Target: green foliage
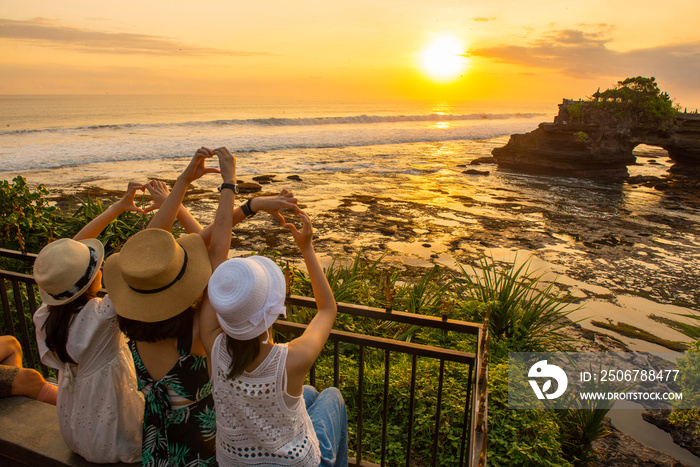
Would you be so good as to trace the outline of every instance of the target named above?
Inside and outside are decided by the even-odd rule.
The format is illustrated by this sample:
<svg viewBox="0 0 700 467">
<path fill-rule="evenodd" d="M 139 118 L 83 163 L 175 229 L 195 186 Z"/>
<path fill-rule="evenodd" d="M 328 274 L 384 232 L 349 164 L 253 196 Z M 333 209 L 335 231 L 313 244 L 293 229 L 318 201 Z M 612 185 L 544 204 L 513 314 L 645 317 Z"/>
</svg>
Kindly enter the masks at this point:
<svg viewBox="0 0 700 467">
<path fill-rule="evenodd" d="M 700 323 L 700 316 L 693 314 L 681 314 L 681 316 L 691 319 L 690 323 L 658 317 L 652 317 L 659 321 L 664 322 L 685 335 L 695 340 L 686 352 L 685 356 L 677 360 L 679 372 L 678 382 L 683 394 L 684 405 L 700 406 Z M 688 423 L 697 423 L 700 419 L 700 409 L 679 409 L 671 412 L 669 419 L 672 424 L 677 425 L 682 425 Z M 698 424 L 696 433 L 700 436 L 700 424 Z"/>
<path fill-rule="evenodd" d="M 105 246 L 106 257 L 113 252 L 118 251 L 127 239 L 134 234 L 146 228 L 153 215 L 144 215 L 133 212 L 124 212 L 113 221 L 104 229 L 99 238 Z M 70 216 L 65 219 L 65 229 L 68 236 L 73 236 L 88 223 L 93 219 L 106 210 L 107 206 L 103 201 L 98 199 L 86 198 L 85 200 L 75 199 L 77 206 Z M 183 230 L 177 223 L 172 233 L 177 237 L 184 231 Z"/>
<path fill-rule="evenodd" d="M 458 463 L 462 432 L 464 427 L 464 402 L 467 394 L 468 376 L 461 365 L 446 363 L 444 371 L 445 376 L 440 416 L 440 437 L 435 438 L 439 362 L 421 358 L 417 359 L 413 423 L 409 426 L 410 399 L 412 364 L 412 357 L 406 354 L 390 353 L 391 367 L 387 400 L 387 438 L 386 447 L 387 465 L 406 465 L 406 448 L 408 444 L 409 430 L 412 430 L 412 465 L 430 465 L 433 448 L 437 442 L 438 460 L 437 465 L 454 465 Z M 382 422 L 384 407 L 384 368 L 386 352 L 366 348 L 362 388 L 364 402 L 362 406 L 362 455 L 364 460 L 380 464 L 382 441 Z M 352 456 L 357 444 L 357 423 L 360 410 L 358 404 L 360 387 L 357 352 L 349 346 L 341 348 L 339 388 L 344 395 L 349 419 L 349 444 Z M 317 360 L 316 383 L 319 390 L 333 383 L 333 367 L 332 352 L 326 352 Z"/>
<path fill-rule="evenodd" d="M 609 433 L 604 427 L 603 423 L 609 409 L 569 409 L 555 412 L 558 416 L 562 434 L 560 439 L 562 444 L 563 455 L 576 465 L 587 465 L 594 461 L 594 455 L 591 449 L 591 443 L 597 439 L 607 436 Z"/>
<path fill-rule="evenodd" d="M 580 101 L 568 106 L 567 110 L 571 118 L 576 121 L 582 121 L 584 114 L 584 106 L 585 106 L 584 102 Z"/>
<path fill-rule="evenodd" d="M 508 408 L 508 363 L 500 363 L 490 365 L 489 378 L 489 428 L 488 457 L 489 465 L 500 466 L 512 465 L 525 466 L 570 466 L 571 464 L 563 457 L 561 447 L 561 430 L 558 417 L 554 411 L 538 409 L 528 410 L 513 410 Z M 529 387 L 524 386 L 515 390 L 530 391 Z"/>
<path fill-rule="evenodd" d="M 700 407 L 700 341 L 695 341 L 685 355 L 677 360 L 679 373 L 678 376 L 678 383 L 683 394 L 683 404 L 696 407 Z M 682 424 L 700 420 L 700 410 L 696 409 L 692 410 L 674 410 L 670 416 L 670 421 L 674 424 Z M 698 434 L 700 434 L 700 425 L 698 428 Z"/>
<path fill-rule="evenodd" d="M 11 183 L 5 180 L 0 181 L 0 243 L 4 248 L 31 253 L 37 253 L 47 244 L 57 238 L 72 237 L 89 222 L 103 212 L 107 207 L 103 200 L 88 198 L 84 199 L 72 198 L 69 204 L 77 208 L 65 212 L 53 205 L 49 198 L 49 190 L 42 184 L 32 190 L 22 176 L 16 176 Z M 118 250 L 127 238 L 146 227 L 152 216 L 129 212 L 122 214 L 105 229 L 99 238 L 105 245 L 107 255 Z M 28 272 L 27 268 L 4 259 L 0 267 L 21 272 Z M 176 227 L 173 232 L 177 237 L 182 231 L 181 227 Z"/>
<path fill-rule="evenodd" d="M 690 319 L 690 321 L 680 321 L 664 317 L 653 315 L 649 316 L 653 319 L 665 324 L 683 334 L 695 340 L 700 340 L 700 316 L 695 314 L 676 314 L 679 316 Z"/>
<path fill-rule="evenodd" d="M 584 120 L 587 113 L 597 110 L 602 111 L 631 126 L 638 127 L 647 132 L 666 130 L 673 124 L 678 112 L 678 106 L 674 104 L 668 93 L 663 92 L 659 89 L 654 77 L 648 78 L 638 76 L 619 81 L 616 86 L 600 93 L 596 101 L 587 101 L 581 109 L 581 115 Z"/>
<path fill-rule="evenodd" d="M 454 279 L 463 303 L 475 300 L 486 305 L 472 308 L 480 314 L 472 318 L 482 322 L 486 310 L 490 308 L 489 323 L 489 330 L 494 346 L 492 351 L 497 357 L 504 352 L 532 352 L 552 350 L 564 350 L 570 339 L 560 331 L 568 324 L 563 318 L 577 309 L 570 306 L 559 293 L 554 293 L 554 283 L 542 288 L 540 283 L 541 277 L 533 275 L 529 270 L 530 260 L 517 267 L 515 263 L 499 267 L 492 258 L 481 257 L 478 268 L 472 265 L 470 273 L 460 264 L 462 275 Z"/>
<path fill-rule="evenodd" d="M 576 137 L 577 141 L 582 142 L 587 142 L 589 138 L 588 134 L 582 131 L 580 131 L 576 133 Z"/>
<path fill-rule="evenodd" d="M 43 185 L 39 185 L 35 190 L 31 190 L 23 177 L 17 176 L 10 183 L 6 180 L 0 181 L 0 243 L 5 248 L 24 252 L 37 253 L 52 239 L 63 235 L 60 223 L 56 221 L 61 217 L 60 210 L 50 204 L 48 200 L 49 190 Z"/>
</svg>

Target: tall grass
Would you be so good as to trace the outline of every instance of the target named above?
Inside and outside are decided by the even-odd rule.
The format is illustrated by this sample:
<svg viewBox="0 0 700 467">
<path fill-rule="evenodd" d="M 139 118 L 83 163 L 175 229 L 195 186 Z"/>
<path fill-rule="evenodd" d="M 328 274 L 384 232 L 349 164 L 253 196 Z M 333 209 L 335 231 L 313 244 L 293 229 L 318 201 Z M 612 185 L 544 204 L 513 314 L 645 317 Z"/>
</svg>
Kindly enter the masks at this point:
<svg viewBox="0 0 700 467">
<path fill-rule="evenodd" d="M 503 343 L 501 347 L 513 352 L 519 352 L 555 350 L 565 350 L 571 339 L 560 331 L 571 322 L 564 319 L 577 308 L 571 305 L 560 292 L 556 292 L 553 283 L 544 286 L 540 277 L 529 270 L 531 259 L 518 266 L 515 263 L 498 265 L 492 257 L 481 256 L 477 266 L 471 264 L 468 269 L 460 264 L 461 276 L 455 276 L 454 284 L 456 292 L 464 304 L 472 300 L 488 306 L 474 306 L 475 315 L 472 319 L 483 321 L 485 310 L 490 308 L 489 325 L 489 333 L 494 341 Z"/>
</svg>

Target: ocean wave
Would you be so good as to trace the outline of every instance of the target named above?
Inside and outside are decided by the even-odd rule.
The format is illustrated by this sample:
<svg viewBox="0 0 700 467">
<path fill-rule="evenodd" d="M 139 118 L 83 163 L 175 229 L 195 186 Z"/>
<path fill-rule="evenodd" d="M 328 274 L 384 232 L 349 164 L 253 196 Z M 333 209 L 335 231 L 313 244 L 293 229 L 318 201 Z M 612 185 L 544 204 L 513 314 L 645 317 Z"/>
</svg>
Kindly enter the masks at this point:
<svg viewBox="0 0 700 467">
<path fill-rule="evenodd" d="M 0 135 L 14 135 L 44 133 L 70 133 L 78 131 L 107 131 L 111 130 L 118 131 L 126 129 L 140 129 L 176 127 L 192 128 L 214 126 L 247 126 L 274 127 L 297 126 L 373 124 L 411 122 L 452 122 L 459 121 L 492 120 L 525 119 L 538 117 L 544 115 L 540 113 L 486 113 L 464 114 L 447 114 L 433 113 L 431 114 L 403 115 L 362 115 L 334 117 L 281 118 L 277 117 L 248 119 L 227 119 L 208 121 L 195 121 L 146 124 L 130 123 L 116 124 L 94 125 L 66 128 L 25 129 L 0 131 Z"/>
</svg>

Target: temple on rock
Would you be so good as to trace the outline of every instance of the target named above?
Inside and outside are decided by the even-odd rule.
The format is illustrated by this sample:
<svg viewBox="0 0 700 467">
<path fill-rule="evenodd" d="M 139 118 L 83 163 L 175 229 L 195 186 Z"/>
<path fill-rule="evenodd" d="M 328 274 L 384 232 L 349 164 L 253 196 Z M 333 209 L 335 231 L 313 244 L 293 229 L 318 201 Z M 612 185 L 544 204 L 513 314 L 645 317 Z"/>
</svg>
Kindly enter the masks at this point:
<svg viewBox="0 0 700 467">
<path fill-rule="evenodd" d="M 669 125 L 654 127 L 634 116 L 624 118 L 606 111 L 593 111 L 581 112 L 582 105 L 601 100 L 603 94 L 598 91 L 593 97 L 594 101 L 580 101 L 565 99 L 559 106 L 559 112 L 552 123 L 541 123 L 533 132 L 512 135 L 508 143 L 503 147 L 493 149 L 492 153 L 499 167 L 523 172 L 582 177 L 609 178 L 624 178 L 628 176 L 627 166 L 635 163 L 634 148 L 640 144 L 662 147 L 667 151 L 670 159 L 679 164 L 700 165 L 700 113 L 679 112 Z"/>
</svg>

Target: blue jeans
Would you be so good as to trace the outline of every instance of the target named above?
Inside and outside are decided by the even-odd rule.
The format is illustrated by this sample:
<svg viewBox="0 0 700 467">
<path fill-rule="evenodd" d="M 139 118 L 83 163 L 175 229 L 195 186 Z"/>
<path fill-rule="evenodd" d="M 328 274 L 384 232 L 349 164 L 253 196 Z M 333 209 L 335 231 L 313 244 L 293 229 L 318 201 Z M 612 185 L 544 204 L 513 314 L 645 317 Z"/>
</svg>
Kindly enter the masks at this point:
<svg viewBox="0 0 700 467">
<path fill-rule="evenodd" d="M 327 388 L 320 393 L 312 386 L 304 385 L 303 394 L 307 410 L 319 441 L 322 460 L 320 465 L 344 467 L 348 465 L 348 435 L 346 407 L 340 391 L 334 387 Z"/>
</svg>

